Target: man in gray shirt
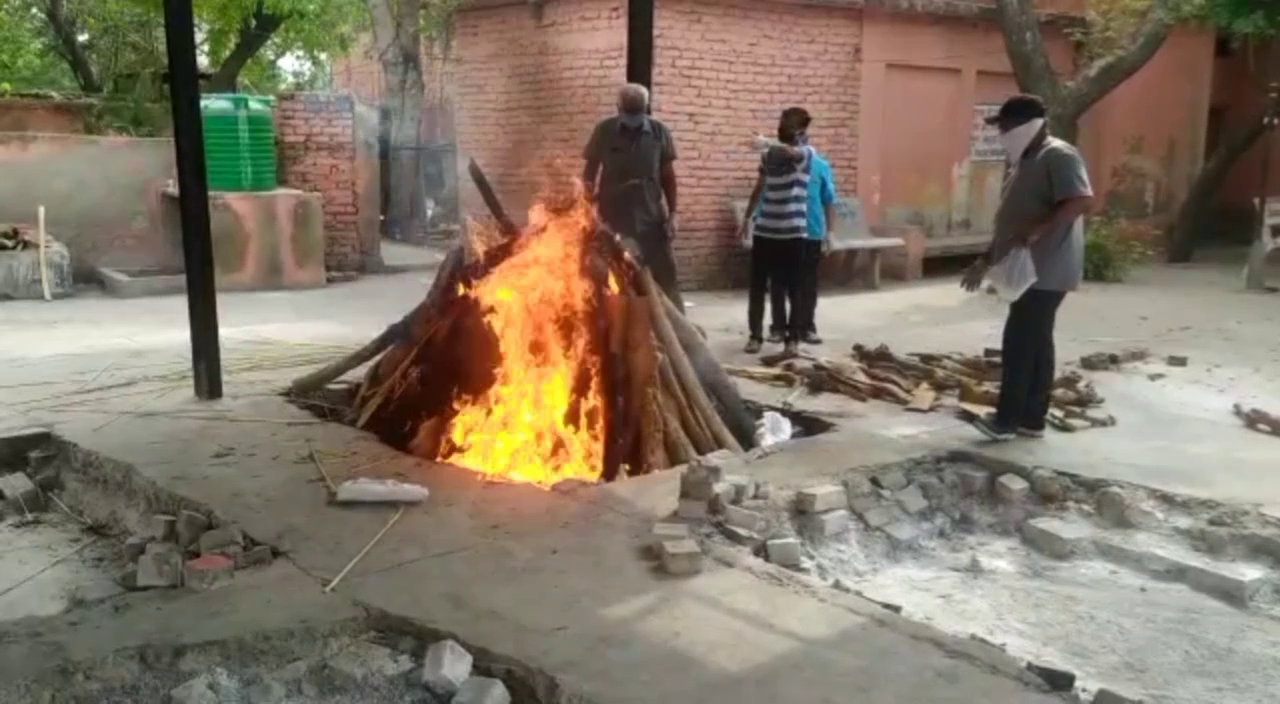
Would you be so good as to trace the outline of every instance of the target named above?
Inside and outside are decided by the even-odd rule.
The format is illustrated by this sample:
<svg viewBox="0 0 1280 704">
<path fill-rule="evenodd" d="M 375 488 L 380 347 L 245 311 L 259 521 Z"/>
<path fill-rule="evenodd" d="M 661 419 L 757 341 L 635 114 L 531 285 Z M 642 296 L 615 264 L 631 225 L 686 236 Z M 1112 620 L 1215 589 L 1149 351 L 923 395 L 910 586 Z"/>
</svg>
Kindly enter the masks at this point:
<svg viewBox="0 0 1280 704">
<path fill-rule="evenodd" d="M 1054 377 L 1054 329 L 1056 313 L 1065 296 L 1079 286 L 1083 273 L 1083 215 L 1089 211 L 1093 195 L 1085 164 L 1074 146 L 1047 133 L 1045 107 L 1040 97 L 1021 94 L 1010 98 L 988 122 L 999 129 L 1010 166 L 995 219 L 994 237 L 987 254 L 966 271 L 962 285 L 971 292 L 978 289 L 990 265 L 998 262 L 1019 246 L 1029 248 L 1038 279 L 1009 309 L 1003 333 L 1001 390 L 996 413 L 975 420 L 975 427 L 993 440 L 1009 440 L 1016 435 L 1043 437 Z"/>
<path fill-rule="evenodd" d="M 635 248 L 657 284 L 680 310 L 684 310 L 677 280 L 677 273 L 671 243 L 675 228 L 677 192 L 674 164 L 676 152 L 671 134 L 666 126 L 648 115 L 649 92 L 642 84 L 626 84 L 618 92 L 618 114 L 597 124 L 584 150 L 583 182 L 596 201 L 600 216 L 609 227 Z"/>
</svg>

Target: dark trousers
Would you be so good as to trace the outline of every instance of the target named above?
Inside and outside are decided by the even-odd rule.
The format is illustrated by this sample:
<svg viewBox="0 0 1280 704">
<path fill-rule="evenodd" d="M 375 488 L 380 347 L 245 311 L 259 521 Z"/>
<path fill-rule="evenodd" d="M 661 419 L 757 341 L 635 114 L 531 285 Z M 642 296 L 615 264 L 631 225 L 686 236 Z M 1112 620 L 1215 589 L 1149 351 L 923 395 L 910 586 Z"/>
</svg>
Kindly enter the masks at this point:
<svg viewBox="0 0 1280 704">
<path fill-rule="evenodd" d="M 655 282 L 680 311 L 685 311 L 679 288 L 677 270 L 669 236 L 665 228 L 645 232 L 629 238 L 639 250 L 640 259 L 649 271 Z"/>
<path fill-rule="evenodd" d="M 796 322 L 802 333 L 816 334 L 816 307 L 818 299 L 819 270 L 823 255 L 823 248 L 821 240 L 805 239 L 803 243 L 803 248 L 798 281 L 798 305 L 791 310 L 791 316 L 800 315 L 800 320 Z M 771 320 L 770 331 L 782 335 L 788 326 L 787 291 L 781 286 L 770 285 L 770 314 Z"/>
<path fill-rule="evenodd" d="M 771 301 L 779 297 L 789 304 L 793 315 L 787 320 L 778 320 L 779 306 L 773 304 L 774 325 L 781 324 L 784 339 L 788 341 L 798 341 L 805 330 L 799 326 L 804 316 L 793 314 L 801 308 L 799 287 L 804 239 L 775 239 L 756 236 L 752 240 L 748 310 L 749 333 L 752 339 L 761 340 L 766 290 L 771 292 Z"/>
<path fill-rule="evenodd" d="M 1022 428 L 1042 430 L 1050 407 L 1050 397 L 1054 380 L 1055 354 L 1053 335 L 1057 311 L 1065 296 L 1064 292 L 1030 289 L 1010 306 L 1004 329 L 1001 353 L 1002 367 L 1001 386 L 995 422 L 1002 427 L 1011 429 Z"/>
</svg>

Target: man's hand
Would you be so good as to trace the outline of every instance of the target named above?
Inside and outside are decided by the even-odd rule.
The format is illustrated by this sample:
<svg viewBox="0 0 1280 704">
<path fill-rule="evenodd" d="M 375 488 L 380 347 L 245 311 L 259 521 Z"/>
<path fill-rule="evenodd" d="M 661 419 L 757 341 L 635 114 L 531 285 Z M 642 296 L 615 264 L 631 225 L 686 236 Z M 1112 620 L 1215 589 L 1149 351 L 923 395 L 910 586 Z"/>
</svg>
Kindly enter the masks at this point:
<svg viewBox="0 0 1280 704">
<path fill-rule="evenodd" d="M 824 255 L 829 253 L 832 248 L 832 239 L 829 231 L 822 237 L 821 244 L 822 252 Z"/>
<path fill-rule="evenodd" d="M 674 240 L 676 238 L 678 231 L 678 225 L 676 213 L 670 212 L 667 217 L 666 227 L 668 236 L 670 240 Z"/>
<path fill-rule="evenodd" d="M 965 271 L 962 277 L 961 285 L 964 290 L 971 293 L 977 291 L 981 286 L 984 277 L 989 267 L 987 263 L 984 259 L 979 259 L 969 266 Z"/>
<path fill-rule="evenodd" d="M 745 218 L 739 228 L 737 235 L 740 242 L 744 247 L 751 242 L 751 223 L 750 218 Z"/>
</svg>

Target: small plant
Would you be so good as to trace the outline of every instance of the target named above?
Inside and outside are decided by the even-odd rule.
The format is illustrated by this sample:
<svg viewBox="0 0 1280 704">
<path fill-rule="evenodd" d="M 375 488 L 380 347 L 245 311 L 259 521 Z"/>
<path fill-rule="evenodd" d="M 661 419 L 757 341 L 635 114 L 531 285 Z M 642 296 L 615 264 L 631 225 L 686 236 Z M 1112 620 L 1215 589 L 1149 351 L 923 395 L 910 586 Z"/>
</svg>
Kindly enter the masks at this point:
<svg viewBox="0 0 1280 704">
<path fill-rule="evenodd" d="M 1084 263 L 1084 279 L 1090 281 L 1114 283 L 1123 281 L 1133 267 L 1151 260 L 1155 254 L 1154 249 L 1150 243 L 1155 231 L 1151 228 L 1132 224 L 1106 215 L 1090 218 L 1086 224 Z"/>
</svg>

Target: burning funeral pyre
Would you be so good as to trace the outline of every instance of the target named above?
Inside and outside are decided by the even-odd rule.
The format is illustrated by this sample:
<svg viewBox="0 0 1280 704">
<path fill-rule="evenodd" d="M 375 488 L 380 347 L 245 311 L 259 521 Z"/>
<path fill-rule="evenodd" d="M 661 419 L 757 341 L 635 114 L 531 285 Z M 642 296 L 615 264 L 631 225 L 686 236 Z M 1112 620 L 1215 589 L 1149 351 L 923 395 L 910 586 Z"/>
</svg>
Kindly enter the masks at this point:
<svg viewBox="0 0 1280 704">
<path fill-rule="evenodd" d="M 752 444 L 753 422 L 734 385 L 708 350 L 700 333 L 665 296 L 617 238 L 597 221 L 591 204 L 577 184 L 542 198 L 530 211 L 527 226 L 520 230 L 510 221 L 474 161 L 469 170 L 495 219 L 447 255 L 427 296 L 409 314 L 355 354 L 293 383 L 293 396 L 303 397 L 377 355 L 354 394 L 348 419 L 393 446 L 423 457 L 452 463 L 494 477 L 549 486 L 566 479 L 605 480 L 667 468 L 721 448 L 741 451 Z"/>
</svg>

